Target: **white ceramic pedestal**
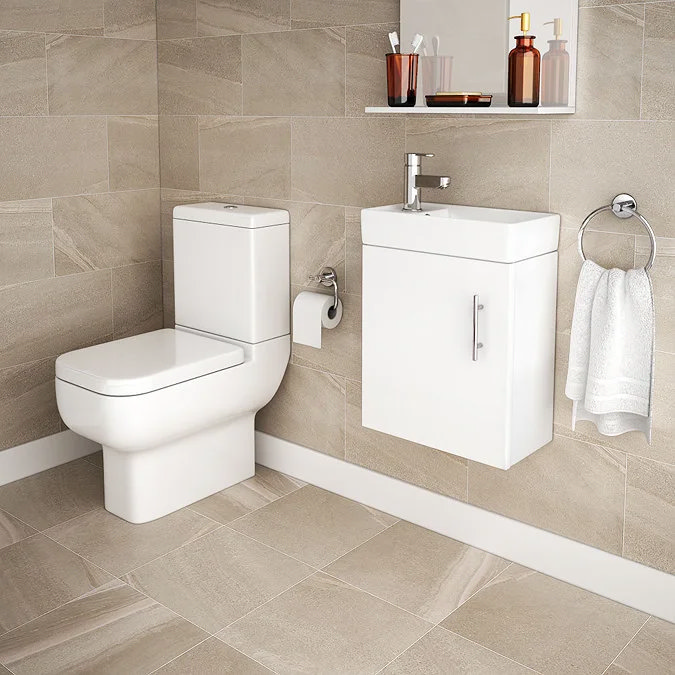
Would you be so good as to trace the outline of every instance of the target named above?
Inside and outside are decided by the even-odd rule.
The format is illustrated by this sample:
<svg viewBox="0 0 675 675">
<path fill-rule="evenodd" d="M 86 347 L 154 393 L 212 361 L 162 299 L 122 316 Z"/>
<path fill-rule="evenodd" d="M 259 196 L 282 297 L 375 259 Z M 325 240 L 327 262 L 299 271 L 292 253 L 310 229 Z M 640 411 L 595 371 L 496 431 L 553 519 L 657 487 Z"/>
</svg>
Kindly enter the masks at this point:
<svg viewBox="0 0 675 675">
<path fill-rule="evenodd" d="M 104 467 L 105 509 L 131 523 L 145 523 L 166 515 L 253 476 L 255 472 L 254 415 L 250 414 L 173 442 L 147 450 L 126 452 L 103 447 Z"/>
</svg>

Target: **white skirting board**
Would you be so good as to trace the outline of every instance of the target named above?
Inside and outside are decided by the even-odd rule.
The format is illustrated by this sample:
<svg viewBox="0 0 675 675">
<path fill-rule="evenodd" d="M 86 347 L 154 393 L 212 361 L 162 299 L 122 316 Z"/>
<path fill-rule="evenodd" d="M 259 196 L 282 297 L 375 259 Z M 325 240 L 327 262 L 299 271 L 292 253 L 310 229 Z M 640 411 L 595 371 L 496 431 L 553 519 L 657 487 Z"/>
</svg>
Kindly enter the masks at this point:
<svg viewBox="0 0 675 675">
<path fill-rule="evenodd" d="M 425 489 L 261 432 L 256 432 L 256 461 L 263 465 L 439 533 L 671 622 L 675 622 L 675 576 L 552 533 Z"/>
<path fill-rule="evenodd" d="M 88 439 L 82 437 L 68 430 L 44 437 L 0 452 L 0 485 L 6 484 L 93 453 L 101 449 L 100 445 Z"/>
</svg>

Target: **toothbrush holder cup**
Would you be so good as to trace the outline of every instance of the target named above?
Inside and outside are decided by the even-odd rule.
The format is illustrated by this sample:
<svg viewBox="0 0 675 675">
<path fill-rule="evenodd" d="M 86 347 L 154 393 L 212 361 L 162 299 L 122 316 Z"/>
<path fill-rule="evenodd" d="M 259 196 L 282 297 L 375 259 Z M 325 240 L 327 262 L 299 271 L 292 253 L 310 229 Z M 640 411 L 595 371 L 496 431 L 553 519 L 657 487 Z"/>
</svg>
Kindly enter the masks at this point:
<svg viewBox="0 0 675 675">
<path fill-rule="evenodd" d="M 386 57 L 388 100 L 389 107 L 411 107 L 416 105 L 418 54 L 410 54 L 388 53 Z"/>
</svg>

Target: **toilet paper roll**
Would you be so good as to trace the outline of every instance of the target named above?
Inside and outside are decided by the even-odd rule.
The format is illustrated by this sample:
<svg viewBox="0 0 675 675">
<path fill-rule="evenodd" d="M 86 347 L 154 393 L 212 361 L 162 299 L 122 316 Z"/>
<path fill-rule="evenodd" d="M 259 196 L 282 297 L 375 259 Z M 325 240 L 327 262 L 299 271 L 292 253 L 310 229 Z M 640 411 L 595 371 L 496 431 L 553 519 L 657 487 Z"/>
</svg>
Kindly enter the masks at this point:
<svg viewBox="0 0 675 675">
<path fill-rule="evenodd" d="M 329 329 L 336 327 L 341 321 L 343 309 L 340 299 L 333 317 L 329 316 L 329 311 L 333 304 L 333 296 L 309 291 L 303 291 L 298 294 L 293 305 L 293 342 L 306 345 L 316 348 L 321 348 L 321 333 L 322 327 Z"/>
</svg>

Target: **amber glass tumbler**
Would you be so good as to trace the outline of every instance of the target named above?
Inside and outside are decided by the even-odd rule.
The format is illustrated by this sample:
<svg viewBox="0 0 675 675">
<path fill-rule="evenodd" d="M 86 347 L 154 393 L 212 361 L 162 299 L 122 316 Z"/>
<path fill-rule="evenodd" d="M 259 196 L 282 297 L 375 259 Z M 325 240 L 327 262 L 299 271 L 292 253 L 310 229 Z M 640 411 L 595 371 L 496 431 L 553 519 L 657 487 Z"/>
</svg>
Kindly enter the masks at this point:
<svg viewBox="0 0 675 675">
<path fill-rule="evenodd" d="M 508 105 L 512 107 L 535 107 L 539 105 L 540 65 L 540 53 L 534 46 L 535 35 L 515 36 L 516 46 L 509 54 L 508 63 Z"/>
<path fill-rule="evenodd" d="M 389 107 L 415 106 L 416 100 L 418 54 L 406 54 L 390 53 L 386 55 L 388 98 Z"/>
</svg>

